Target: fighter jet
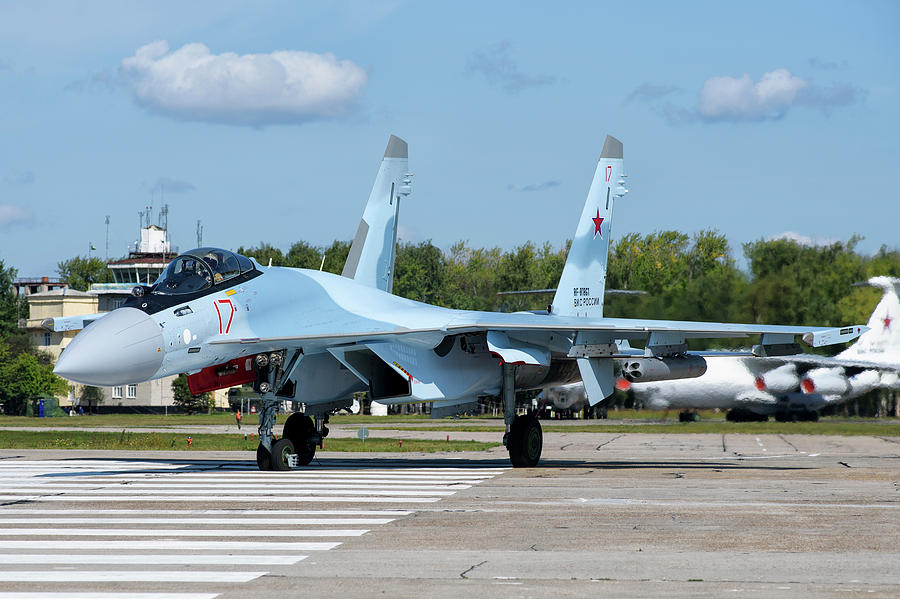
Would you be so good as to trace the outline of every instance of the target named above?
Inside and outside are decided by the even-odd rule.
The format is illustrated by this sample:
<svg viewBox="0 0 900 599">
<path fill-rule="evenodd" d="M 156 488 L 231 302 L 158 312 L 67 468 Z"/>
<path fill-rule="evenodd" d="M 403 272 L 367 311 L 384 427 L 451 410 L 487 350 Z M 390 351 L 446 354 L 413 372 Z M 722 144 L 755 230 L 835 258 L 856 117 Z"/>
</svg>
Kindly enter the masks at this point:
<svg viewBox="0 0 900 599">
<path fill-rule="evenodd" d="M 282 470 L 310 462 L 326 435 L 328 415 L 348 405 L 353 392 L 365 390 L 373 401 L 385 403 L 433 402 L 433 413 L 447 413 L 482 396 L 501 396 L 506 430 L 503 439 L 513 466 L 536 466 L 542 451 L 542 428 L 534 414 L 515 414 L 515 390 L 560 385 L 582 378 L 592 405 L 614 392 L 616 339 L 639 339 L 646 344 L 645 357 L 628 357 L 657 380 L 702 375 L 703 358 L 686 354 L 688 338 L 762 336 L 760 346 L 770 353 L 800 352 L 795 336 L 815 347 L 852 340 L 867 330 L 862 325 L 835 328 L 603 318 L 602 314 L 607 256 L 614 202 L 626 194 L 622 142 L 607 135 L 552 305 L 538 312 L 500 313 L 447 309 L 391 295 L 396 216 L 401 198 L 410 193 L 407 143 L 391 136 L 342 275 L 311 270 L 263 266 L 246 257 L 218 248 L 194 248 L 173 260 L 154 285 L 137 287 L 125 305 L 94 321 L 77 334 L 58 360 L 55 372 L 68 380 L 99 386 L 121 385 L 187 372 L 194 392 L 252 381 L 260 395 L 258 465 L 261 470 Z M 277 405 L 287 400 L 303 407 L 286 420 L 281 438 L 272 439 Z"/>
<path fill-rule="evenodd" d="M 745 358 L 704 354 L 707 372 L 698 378 L 641 383 L 640 372 L 632 369 L 625 359 L 617 387 L 624 390 L 631 388 L 643 406 L 658 410 L 678 409 L 680 421 L 694 421 L 698 409 L 727 409 L 726 418 L 731 421 L 765 421 L 771 416 L 780 421 L 816 421 L 821 408 L 853 399 L 877 388 L 900 388 L 900 321 L 899 278 L 872 277 L 865 284 L 883 289 L 883 295 L 867 323 L 868 330 L 850 347 L 833 358 L 807 354 L 768 358 Z M 539 398 L 554 409 L 577 411 L 589 404 L 582 384 L 575 383 L 543 390 Z M 625 341 L 618 344 L 620 353 L 642 354 L 641 350 L 631 350 Z"/>
</svg>

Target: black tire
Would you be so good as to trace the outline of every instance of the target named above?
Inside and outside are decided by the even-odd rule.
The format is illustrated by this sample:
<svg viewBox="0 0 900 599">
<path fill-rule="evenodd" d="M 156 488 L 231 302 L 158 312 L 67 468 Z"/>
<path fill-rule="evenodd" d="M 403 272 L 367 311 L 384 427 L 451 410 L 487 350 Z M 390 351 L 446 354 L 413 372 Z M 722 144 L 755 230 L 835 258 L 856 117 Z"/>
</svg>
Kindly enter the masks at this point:
<svg viewBox="0 0 900 599">
<path fill-rule="evenodd" d="M 315 433 L 315 426 L 312 419 L 307 415 L 300 413 L 294 413 L 286 420 L 283 430 L 282 437 L 289 439 L 293 442 L 295 451 L 298 456 L 298 464 L 304 466 L 309 464 L 315 456 L 316 448 L 316 444 L 311 440 Z"/>
<path fill-rule="evenodd" d="M 539 462 L 542 450 L 542 429 L 538 420 L 530 414 L 516 417 L 511 427 L 507 443 L 511 463 L 515 467 L 535 467 Z"/>
<path fill-rule="evenodd" d="M 288 460 L 288 455 L 295 453 L 295 449 L 292 441 L 289 438 L 283 437 L 275 442 L 272 447 L 272 470 L 281 471 L 290 470 L 290 466 Z"/>
<path fill-rule="evenodd" d="M 261 444 L 259 444 L 257 449 L 257 453 L 256 457 L 259 470 L 263 471 L 267 471 L 272 469 L 271 464 L 271 455 L 269 451 L 266 447 Z"/>
</svg>

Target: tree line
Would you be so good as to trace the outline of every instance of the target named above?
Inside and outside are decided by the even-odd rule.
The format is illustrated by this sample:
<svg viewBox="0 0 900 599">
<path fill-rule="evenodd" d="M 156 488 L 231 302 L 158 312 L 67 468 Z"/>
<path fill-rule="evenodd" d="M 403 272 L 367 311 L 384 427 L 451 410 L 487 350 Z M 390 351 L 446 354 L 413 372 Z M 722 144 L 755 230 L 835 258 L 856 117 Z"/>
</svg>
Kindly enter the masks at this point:
<svg viewBox="0 0 900 599">
<path fill-rule="evenodd" d="M 606 288 L 644 291 L 646 295 L 607 296 L 603 314 L 616 317 L 834 326 L 851 323 L 865 323 L 880 298 L 880 290 L 852 285 L 875 275 L 900 276 L 900 251 L 883 247 L 873 255 L 857 253 L 858 237 L 828 245 L 811 246 L 784 239 L 754 241 L 742 245 L 747 270 L 740 269 L 725 235 L 710 229 L 691 235 L 676 231 L 626 234 L 610 245 Z M 556 288 L 570 244 L 560 245 L 526 243 L 511 249 L 473 247 L 463 240 L 445 251 L 427 241 L 419 243 L 400 243 L 397 248 L 393 293 L 403 297 L 456 309 L 513 311 L 545 308 L 552 298 L 546 294 L 498 295 L 498 292 Z M 18 319 L 27 318 L 27 301 L 16 296 L 12 283 L 17 271 L 0 261 L 0 399 L 6 411 L 24 409 L 24 397 L 65 392 L 65 382 L 54 376 L 49 355 L 32 347 L 26 333 L 17 326 Z M 261 264 L 341 272 L 351 245 L 345 241 L 335 241 L 328 246 L 315 246 L 300 240 L 284 251 L 263 241 L 257 246 L 237 248 L 237 252 L 254 258 Z M 57 271 L 74 289 L 87 290 L 91 283 L 105 280 L 106 268 L 101 259 L 77 257 L 59 262 Z M 713 345 L 733 345 L 741 341 L 718 340 Z"/>
<path fill-rule="evenodd" d="M 606 288 L 647 292 L 643 295 L 615 295 L 606 297 L 604 315 L 617 317 L 834 326 L 849 323 L 865 323 L 879 300 L 880 290 L 853 285 L 876 275 L 900 276 L 900 251 L 883 247 L 872 256 L 856 252 L 860 237 L 821 246 L 804 245 L 788 239 L 763 240 L 742 244 L 747 270 L 740 269 L 725 235 L 707 229 L 691 236 L 677 231 L 660 231 L 648 234 L 630 233 L 610 244 Z M 393 293 L 403 297 L 456 309 L 516 311 L 545 308 L 552 297 L 533 294 L 508 296 L 497 292 L 556 288 L 571 243 L 557 247 L 529 242 L 507 251 L 499 248 L 474 248 L 466 241 L 457 242 L 446 252 L 427 241 L 419 243 L 400 243 L 397 248 Z M 300 240 L 285 252 L 266 243 L 236 250 L 263 264 L 341 272 L 350 244 L 339 240 L 326 247 L 316 247 Z"/>
</svg>

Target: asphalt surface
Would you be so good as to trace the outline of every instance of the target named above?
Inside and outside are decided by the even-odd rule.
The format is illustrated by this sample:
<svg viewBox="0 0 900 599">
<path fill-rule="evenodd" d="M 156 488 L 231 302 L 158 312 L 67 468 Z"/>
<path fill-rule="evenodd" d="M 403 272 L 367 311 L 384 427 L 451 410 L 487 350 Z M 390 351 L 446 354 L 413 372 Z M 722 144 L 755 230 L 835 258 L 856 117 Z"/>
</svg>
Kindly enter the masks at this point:
<svg viewBox="0 0 900 599">
<path fill-rule="evenodd" d="M 268 596 L 389 597 L 539 597 L 620 596 L 897 597 L 900 591 L 900 438 L 781 435 L 680 435 L 548 433 L 541 468 L 510 470 L 502 448 L 484 452 L 418 455 L 322 453 L 311 466 L 289 473 L 257 472 L 251 455 L 234 452 L 135 452 L 0 450 L 0 599 L 19 597 L 184 599 Z"/>
</svg>

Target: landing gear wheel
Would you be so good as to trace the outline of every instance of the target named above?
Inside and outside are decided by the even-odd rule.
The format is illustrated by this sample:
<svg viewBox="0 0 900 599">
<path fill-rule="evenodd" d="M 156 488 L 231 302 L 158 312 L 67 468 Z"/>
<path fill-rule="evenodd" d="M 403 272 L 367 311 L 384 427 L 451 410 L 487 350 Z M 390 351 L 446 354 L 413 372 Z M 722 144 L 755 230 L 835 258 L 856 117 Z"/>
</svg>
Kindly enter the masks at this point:
<svg viewBox="0 0 900 599">
<path fill-rule="evenodd" d="M 540 422 L 531 414 L 517 416 L 511 426 L 507 442 L 507 446 L 511 462 L 514 467 L 535 467 L 539 462 L 542 450 L 542 430 Z"/>
<path fill-rule="evenodd" d="M 283 437 L 273 444 L 272 451 L 272 470 L 280 471 L 289 470 L 290 466 L 288 456 L 295 453 L 294 444 L 290 439 Z"/>
<path fill-rule="evenodd" d="M 294 413 L 286 420 L 283 430 L 282 437 L 289 439 L 293 442 L 294 448 L 298 458 L 298 464 L 302 466 L 307 465 L 311 462 L 315 455 L 316 449 L 316 444 L 312 440 L 315 434 L 315 426 L 311 418 L 304 414 L 298 413 Z"/>
<path fill-rule="evenodd" d="M 692 411 L 683 411 L 679 413 L 679 422 L 695 422 L 700 421 L 700 416 L 698 412 Z"/>
<path fill-rule="evenodd" d="M 256 457 L 259 470 L 264 471 L 272 470 L 272 463 L 271 454 L 267 448 L 263 445 L 259 444 L 257 449 L 257 453 Z"/>
</svg>

